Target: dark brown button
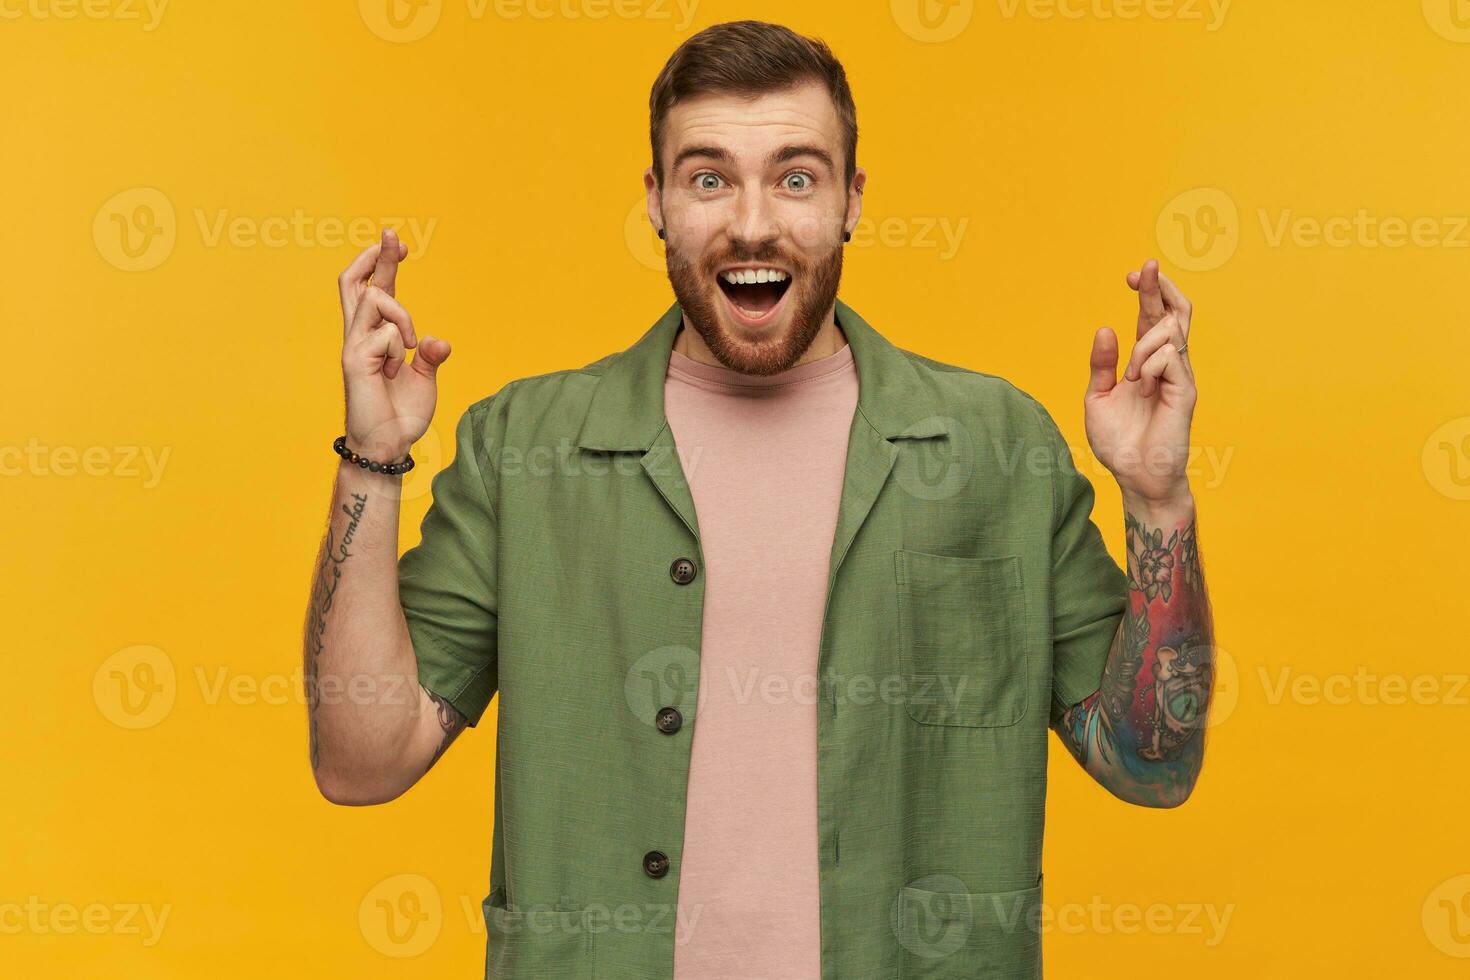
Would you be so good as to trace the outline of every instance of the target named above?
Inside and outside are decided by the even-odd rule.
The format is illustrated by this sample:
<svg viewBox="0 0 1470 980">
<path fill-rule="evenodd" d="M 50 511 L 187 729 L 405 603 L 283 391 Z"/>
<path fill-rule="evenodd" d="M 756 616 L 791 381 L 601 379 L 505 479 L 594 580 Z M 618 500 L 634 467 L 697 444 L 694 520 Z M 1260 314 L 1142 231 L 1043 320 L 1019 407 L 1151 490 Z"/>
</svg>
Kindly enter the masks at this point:
<svg viewBox="0 0 1470 980">
<path fill-rule="evenodd" d="M 675 708 L 670 706 L 659 709 L 656 716 L 656 727 L 665 734 L 673 734 L 681 728 L 682 722 L 682 714 Z"/>
<path fill-rule="evenodd" d="M 693 581 L 697 573 L 696 565 L 692 559 L 685 557 L 679 557 L 673 562 L 670 569 L 671 578 L 678 584 L 685 585 Z"/>
<path fill-rule="evenodd" d="M 669 858 L 662 852 L 656 850 L 646 853 L 643 859 L 643 866 L 646 874 L 653 878 L 660 878 L 666 875 L 669 869 Z"/>
</svg>

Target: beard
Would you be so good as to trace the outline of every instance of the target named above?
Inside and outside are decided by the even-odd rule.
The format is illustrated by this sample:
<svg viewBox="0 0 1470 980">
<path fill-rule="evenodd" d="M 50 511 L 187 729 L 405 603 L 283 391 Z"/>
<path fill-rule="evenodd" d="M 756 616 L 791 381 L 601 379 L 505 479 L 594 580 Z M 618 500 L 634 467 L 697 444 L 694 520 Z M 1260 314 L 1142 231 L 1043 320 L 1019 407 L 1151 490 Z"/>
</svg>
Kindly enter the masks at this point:
<svg viewBox="0 0 1470 980">
<path fill-rule="evenodd" d="M 804 355 L 823 326 L 836 299 L 843 265 L 843 249 L 839 244 L 813 263 L 801 255 L 782 251 L 769 243 L 754 251 L 737 249 L 692 260 L 671 245 L 666 248 L 667 274 L 683 314 L 717 360 L 730 369 L 752 375 L 772 375 L 791 368 Z M 722 322 L 719 306 L 727 302 L 717 281 L 716 270 L 734 264 L 778 264 L 791 272 L 788 300 L 787 323 L 774 337 L 753 342 L 733 334 Z"/>
</svg>

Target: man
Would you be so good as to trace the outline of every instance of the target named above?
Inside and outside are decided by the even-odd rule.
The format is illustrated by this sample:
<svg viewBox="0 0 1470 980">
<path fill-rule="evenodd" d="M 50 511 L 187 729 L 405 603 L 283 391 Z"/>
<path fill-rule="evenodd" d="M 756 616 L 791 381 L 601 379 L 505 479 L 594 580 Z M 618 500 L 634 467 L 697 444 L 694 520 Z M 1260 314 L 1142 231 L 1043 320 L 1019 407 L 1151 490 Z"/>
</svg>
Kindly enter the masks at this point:
<svg viewBox="0 0 1470 980">
<path fill-rule="evenodd" d="M 306 630 L 312 765 L 321 792 L 339 804 L 381 804 L 409 788 L 499 693 L 492 869 L 485 909 L 489 976 L 731 978 L 1039 976 L 1042 837 L 1049 728 L 1107 790 L 1135 804 L 1169 808 L 1186 800 L 1200 771 L 1212 666 L 1209 617 L 1185 464 L 1195 387 L 1185 349 L 1191 306 L 1151 260 L 1127 279 L 1139 298 L 1138 335 L 1121 381 L 1117 338 L 1104 327 L 1094 337 L 1084 415 L 1090 444 L 1121 485 L 1129 550 L 1127 574 L 1110 558 L 1090 514 L 1094 497 L 1048 412 L 1004 380 L 897 349 L 837 297 L 844 241 L 858 219 L 866 173 L 856 166 L 856 113 L 843 70 L 826 46 L 769 23 L 719 24 L 689 39 L 668 61 L 650 95 L 652 164 L 643 178 L 677 302 L 632 346 L 583 367 L 515 380 L 459 417 L 455 460 L 436 477 L 421 540 L 396 566 L 398 467 L 429 423 L 448 342 L 418 334 L 395 292 L 404 247 L 389 231 L 342 274 L 346 443 Z"/>
</svg>

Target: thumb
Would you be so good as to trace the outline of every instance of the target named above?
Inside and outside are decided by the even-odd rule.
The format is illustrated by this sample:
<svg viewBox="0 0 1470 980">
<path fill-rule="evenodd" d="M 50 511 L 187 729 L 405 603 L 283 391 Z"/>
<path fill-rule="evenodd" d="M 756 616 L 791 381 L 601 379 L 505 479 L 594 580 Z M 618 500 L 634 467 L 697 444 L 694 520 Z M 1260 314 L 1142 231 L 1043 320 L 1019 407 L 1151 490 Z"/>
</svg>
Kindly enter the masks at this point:
<svg viewBox="0 0 1470 980">
<path fill-rule="evenodd" d="M 439 367 L 448 359 L 451 349 L 448 341 L 441 338 L 425 336 L 418 345 L 415 355 L 411 364 L 411 368 L 430 380 L 435 378 Z"/>
<path fill-rule="evenodd" d="M 1094 336 L 1090 359 L 1090 374 L 1087 392 L 1089 396 L 1103 394 L 1111 390 L 1116 384 L 1116 371 L 1119 353 L 1117 335 L 1108 327 L 1101 327 Z"/>
</svg>

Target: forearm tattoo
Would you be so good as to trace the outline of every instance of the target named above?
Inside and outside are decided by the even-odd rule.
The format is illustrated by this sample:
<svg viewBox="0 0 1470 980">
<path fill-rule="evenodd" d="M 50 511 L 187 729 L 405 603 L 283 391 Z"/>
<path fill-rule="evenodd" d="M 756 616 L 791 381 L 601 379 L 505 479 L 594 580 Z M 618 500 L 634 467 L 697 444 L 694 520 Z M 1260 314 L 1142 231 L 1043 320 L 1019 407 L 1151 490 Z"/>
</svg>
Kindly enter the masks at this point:
<svg viewBox="0 0 1470 980">
<path fill-rule="evenodd" d="M 329 522 L 320 562 L 315 575 L 306 624 L 303 674 L 308 713 L 310 766 L 316 772 L 320 762 L 317 709 L 320 702 L 320 687 L 317 674 L 321 652 L 325 649 L 329 613 L 348 561 L 353 556 L 349 549 L 368 501 L 367 495 L 352 493 L 352 506 L 342 503 L 341 511 L 347 516 L 340 540 Z"/>
<path fill-rule="evenodd" d="M 426 771 L 434 765 L 443 754 L 454 739 L 466 727 L 467 719 L 448 700 L 433 692 L 425 689 L 425 693 L 436 704 L 439 723 L 444 736 L 438 747 L 426 766 Z"/>
<path fill-rule="evenodd" d="M 1066 711 L 1057 731 L 1073 756 L 1107 785 L 1130 798 L 1162 804 L 1187 797 L 1202 763 L 1205 727 L 1214 671 L 1212 624 L 1192 516 L 1184 526 L 1150 528 L 1125 511 L 1128 558 L 1129 605 L 1109 653 L 1099 691 Z"/>
</svg>

